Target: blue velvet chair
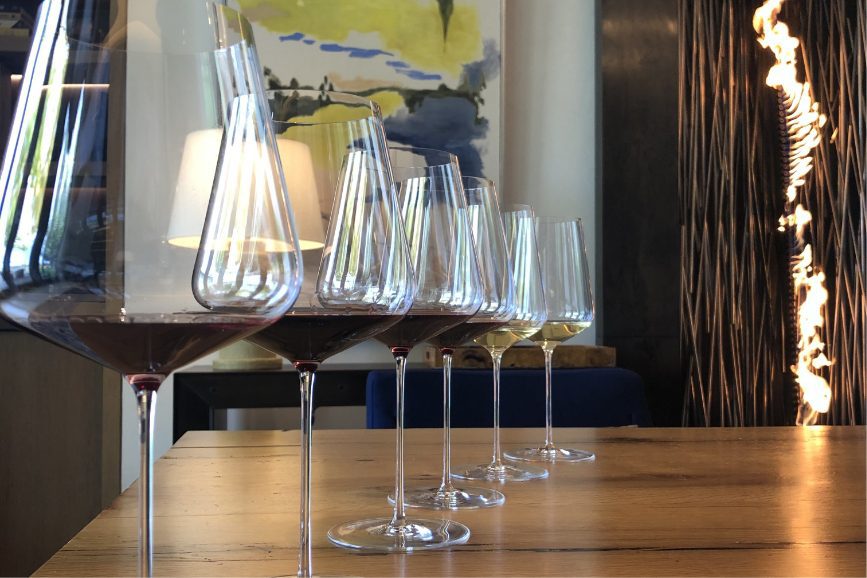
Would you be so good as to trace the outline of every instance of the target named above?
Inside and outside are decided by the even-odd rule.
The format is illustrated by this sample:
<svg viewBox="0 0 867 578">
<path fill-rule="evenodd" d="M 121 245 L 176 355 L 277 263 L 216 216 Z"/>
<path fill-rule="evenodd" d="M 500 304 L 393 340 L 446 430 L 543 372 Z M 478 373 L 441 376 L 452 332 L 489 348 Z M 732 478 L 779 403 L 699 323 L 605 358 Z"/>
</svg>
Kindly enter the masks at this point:
<svg viewBox="0 0 867 578">
<path fill-rule="evenodd" d="M 553 373 L 553 422 L 555 427 L 598 427 L 636 425 L 649 427 L 651 420 L 644 393 L 644 384 L 636 373 L 620 368 L 582 368 L 578 369 L 555 369 Z M 501 374 L 501 427 L 543 427 L 545 412 L 544 372 L 540 369 L 504 369 Z M 465 369 L 452 371 L 452 427 L 493 427 L 493 384 L 491 370 Z M 442 427 L 442 369 L 419 369 L 407 371 L 405 409 L 405 427 Z M 366 386 L 367 428 L 392 428 L 396 427 L 395 388 L 395 372 L 390 370 L 378 370 L 369 372 Z"/>
</svg>

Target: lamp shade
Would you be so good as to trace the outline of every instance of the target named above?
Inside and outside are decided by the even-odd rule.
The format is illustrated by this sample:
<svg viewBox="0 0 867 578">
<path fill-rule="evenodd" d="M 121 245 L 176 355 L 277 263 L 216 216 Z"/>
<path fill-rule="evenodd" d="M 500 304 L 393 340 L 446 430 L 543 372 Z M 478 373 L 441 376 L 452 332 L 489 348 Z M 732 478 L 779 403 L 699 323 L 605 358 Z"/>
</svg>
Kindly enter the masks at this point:
<svg viewBox="0 0 867 578">
<path fill-rule="evenodd" d="M 192 249 L 198 248 L 216 172 L 223 131 L 218 128 L 191 132 L 186 138 L 180 164 L 176 190 L 166 239 L 171 245 Z M 287 188 L 299 233 L 299 243 L 302 251 L 321 248 L 324 244 L 324 234 L 310 151 L 308 146 L 300 142 L 284 138 L 277 138 L 278 150 L 284 171 Z"/>
<path fill-rule="evenodd" d="M 218 128 L 190 132 L 185 140 L 169 224 L 167 239 L 170 244 L 188 249 L 198 249 L 203 226 L 215 175 L 223 131 Z"/>
<path fill-rule="evenodd" d="M 295 220 L 298 232 L 301 251 L 323 248 L 325 237 L 312 157 L 309 146 L 299 141 L 277 136 L 278 150 L 283 168 L 288 192 L 295 216 Z"/>
</svg>

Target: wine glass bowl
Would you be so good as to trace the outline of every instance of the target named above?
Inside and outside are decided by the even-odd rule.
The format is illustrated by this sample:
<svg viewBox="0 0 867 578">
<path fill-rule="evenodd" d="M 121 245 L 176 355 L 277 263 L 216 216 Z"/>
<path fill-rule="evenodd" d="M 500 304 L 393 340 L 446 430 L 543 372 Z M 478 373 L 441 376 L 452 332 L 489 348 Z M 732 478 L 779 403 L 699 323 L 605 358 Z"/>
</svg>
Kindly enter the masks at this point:
<svg viewBox="0 0 867 578">
<path fill-rule="evenodd" d="M 519 461 L 554 462 L 578 462 L 595 460 L 595 454 L 584 450 L 567 448 L 558 448 L 553 441 L 552 404 L 552 359 L 555 348 L 561 343 L 581 333 L 591 325 L 594 317 L 594 307 L 582 225 L 581 220 L 551 217 L 537 217 L 536 222 L 542 280 L 546 300 L 547 320 L 540 330 L 528 338 L 542 348 L 545 358 L 546 390 L 546 435 L 544 443 L 540 447 L 512 450 L 505 453 L 506 458 Z"/>
<path fill-rule="evenodd" d="M 291 361 L 299 372 L 301 391 L 301 432 L 299 576 L 312 576 L 311 508 L 312 424 L 314 377 L 320 362 L 391 327 L 401 319 L 411 305 L 415 287 L 411 264 L 397 204 L 379 108 L 371 100 L 335 92 L 283 89 L 267 92 L 280 156 L 287 169 L 287 189 L 297 212 L 305 275 L 295 307 L 274 324 L 251 336 L 249 340 Z"/>
<path fill-rule="evenodd" d="M 398 201 L 414 272 L 416 288 L 412 306 L 401 321 L 377 335 L 376 339 L 388 346 L 395 358 L 397 399 L 395 498 L 392 516 L 350 522 L 336 526 L 329 531 L 328 537 L 335 545 L 356 550 L 409 552 L 414 550 L 438 548 L 466 542 L 471 534 L 466 526 L 453 521 L 408 517 L 405 512 L 404 487 L 403 440 L 404 383 L 407 355 L 414 346 L 467 320 L 476 313 L 482 303 L 482 293 L 457 158 L 448 152 L 394 146 L 389 151 L 398 191 Z"/>
<path fill-rule="evenodd" d="M 454 348 L 506 324 L 515 314 L 514 287 L 495 185 L 492 181 L 478 177 L 465 176 L 462 181 L 467 203 L 467 210 L 483 291 L 483 302 L 476 314 L 465 322 L 427 340 L 440 349 L 443 361 L 444 424 L 443 429 L 443 473 L 439 487 L 411 489 L 405 499 L 407 506 L 434 509 L 471 509 L 498 506 L 504 504 L 505 496 L 496 489 L 465 485 L 457 486 L 453 483 L 451 469 L 450 419 L 452 353 Z"/>
<path fill-rule="evenodd" d="M 287 189 L 298 216 L 298 228 L 305 274 L 295 306 L 278 322 L 248 339 L 286 358 L 294 364 L 317 365 L 326 359 L 369 338 L 398 321 L 412 303 L 412 273 L 394 193 L 380 110 L 373 101 L 353 95 L 312 90 L 279 89 L 266 92 L 282 163 L 295 169 L 287 172 Z"/>
<path fill-rule="evenodd" d="M 499 411 L 500 381 L 500 367 L 503 353 L 514 344 L 533 335 L 541 329 L 547 318 L 545 302 L 541 280 L 532 208 L 525 205 L 514 205 L 503 213 L 503 224 L 510 257 L 515 299 L 515 313 L 510 321 L 485 333 L 474 340 L 491 354 L 493 365 L 494 389 L 494 438 L 492 459 L 490 463 L 460 467 L 452 475 L 460 479 L 506 482 L 534 480 L 547 477 L 547 470 L 533 466 L 513 465 L 504 462 L 500 445 Z"/>
<path fill-rule="evenodd" d="M 0 175 L 3 266 L 0 287 L 0 313 L 20 326 L 123 374 L 134 390 L 138 404 L 141 448 L 139 566 L 141 575 L 152 574 L 152 444 L 154 411 L 158 386 L 173 370 L 269 324 L 290 308 L 302 279 L 298 242 L 268 113 L 264 106 L 262 78 L 249 23 L 239 13 L 222 5 L 192 0 L 179 0 L 169 15 L 158 0 L 136 0 L 121 19 L 113 21 L 107 4 L 84 11 L 71 0 L 45 0 L 40 7 L 37 26 Z"/>
</svg>

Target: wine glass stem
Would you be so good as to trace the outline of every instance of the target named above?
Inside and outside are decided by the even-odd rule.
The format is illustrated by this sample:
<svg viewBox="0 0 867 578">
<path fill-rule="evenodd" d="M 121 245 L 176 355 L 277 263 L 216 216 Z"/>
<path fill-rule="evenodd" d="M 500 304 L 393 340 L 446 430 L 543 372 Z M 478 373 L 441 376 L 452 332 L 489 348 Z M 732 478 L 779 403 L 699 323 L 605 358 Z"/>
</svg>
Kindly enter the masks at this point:
<svg viewBox="0 0 867 578">
<path fill-rule="evenodd" d="M 495 351 L 491 352 L 493 367 L 494 416 L 493 430 L 494 436 L 492 466 L 497 468 L 502 467 L 502 458 L 500 442 L 500 375 L 501 363 L 503 352 Z"/>
<path fill-rule="evenodd" d="M 406 519 L 404 497 L 404 408 L 406 361 L 405 355 L 395 354 L 396 374 L 396 403 L 397 407 L 396 424 L 396 461 L 394 503 L 393 517 L 391 523 L 392 527 L 405 527 Z"/>
<path fill-rule="evenodd" d="M 157 391 L 165 376 L 157 375 L 135 375 L 127 377 L 136 397 L 139 423 L 140 459 L 139 497 L 139 574 L 144 577 L 150 577 L 153 573 L 153 480 L 152 476 L 154 419 L 157 399 Z"/>
<path fill-rule="evenodd" d="M 554 347 L 543 347 L 545 366 L 546 402 L 546 421 L 545 444 L 544 446 L 545 450 L 553 451 L 555 448 L 553 438 L 552 409 L 552 360 Z"/>
<path fill-rule="evenodd" d="M 454 490 L 451 477 L 451 454 L 450 431 L 451 383 L 452 353 L 452 349 L 442 349 L 443 373 L 443 471 L 440 492 L 450 492 Z"/>
<path fill-rule="evenodd" d="M 313 401 L 315 375 L 314 369 L 298 367 L 300 379 L 301 415 L 301 469 L 300 492 L 300 529 L 298 571 L 297 575 L 302 578 L 312 577 L 311 511 L 311 468 Z"/>
</svg>

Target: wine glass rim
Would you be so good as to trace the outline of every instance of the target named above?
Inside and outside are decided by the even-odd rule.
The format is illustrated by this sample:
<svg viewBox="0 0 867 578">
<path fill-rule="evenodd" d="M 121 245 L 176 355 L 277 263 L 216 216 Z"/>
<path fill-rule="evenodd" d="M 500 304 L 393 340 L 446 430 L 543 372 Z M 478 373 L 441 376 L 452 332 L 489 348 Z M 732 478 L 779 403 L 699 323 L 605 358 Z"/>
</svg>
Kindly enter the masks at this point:
<svg viewBox="0 0 867 578">
<path fill-rule="evenodd" d="M 61 22 L 60 27 L 67 42 L 72 47 L 80 46 L 90 48 L 97 51 L 122 54 L 141 54 L 185 56 L 195 56 L 208 55 L 222 52 L 229 48 L 245 44 L 250 46 L 255 45 L 252 33 L 252 27 L 249 21 L 242 13 L 215 0 L 207 0 L 203 3 L 199 0 L 172 0 L 177 3 L 184 2 L 209 9 L 229 13 L 240 22 L 242 30 L 238 35 L 237 39 L 204 49 L 191 49 L 187 50 L 179 49 L 147 49 L 141 48 L 131 49 L 114 46 L 109 43 L 116 38 L 119 41 L 128 39 L 128 26 L 122 29 L 115 37 L 110 30 L 101 42 L 87 40 L 70 32 L 68 21 Z M 158 0 L 151 0 L 154 4 Z"/>
<path fill-rule="evenodd" d="M 507 204 L 503 209 L 503 213 L 529 213 L 530 217 L 534 216 L 534 211 L 531 205 L 525 204 L 515 203 Z"/>
<path fill-rule="evenodd" d="M 397 145 L 389 144 L 388 148 L 389 152 L 394 151 L 408 152 L 420 154 L 431 153 L 442 156 L 446 156 L 448 160 L 435 164 L 402 164 L 397 162 L 393 159 L 390 159 L 393 167 L 410 168 L 416 168 L 436 166 L 441 166 L 458 163 L 458 157 L 453 153 L 439 149 L 435 149 L 422 147 L 417 147 L 409 145 Z"/>
<path fill-rule="evenodd" d="M 536 216 L 535 219 L 537 223 L 544 224 L 555 224 L 578 223 L 579 225 L 583 222 L 581 218 L 566 217 L 550 216 Z"/>
<path fill-rule="evenodd" d="M 302 122 L 290 120 L 280 121 L 276 120 L 272 122 L 282 125 L 297 126 L 321 126 L 335 124 L 342 124 L 364 120 L 371 118 L 380 118 L 381 114 L 379 106 L 374 100 L 360 95 L 338 91 L 325 91 L 313 89 L 283 87 L 267 89 L 264 93 L 268 100 L 273 96 L 284 94 L 289 98 L 298 97 L 317 98 L 325 94 L 334 100 L 331 104 L 356 106 L 360 109 L 365 107 L 368 111 L 368 115 L 364 118 L 335 120 L 327 119 L 307 118 Z"/>
<path fill-rule="evenodd" d="M 485 177 L 463 175 L 462 179 L 465 191 L 488 189 L 496 188 L 493 180 Z"/>
<path fill-rule="evenodd" d="M 404 178 L 395 180 L 396 183 L 406 183 L 410 181 L 415 181 L 425 183 L 430 191 L 442 191 L 453 190 L 458 187 L 451 188 L 442 184 L 440 179 L 434 177 L 424 176 L 410 176 Z"/>
</svg>

